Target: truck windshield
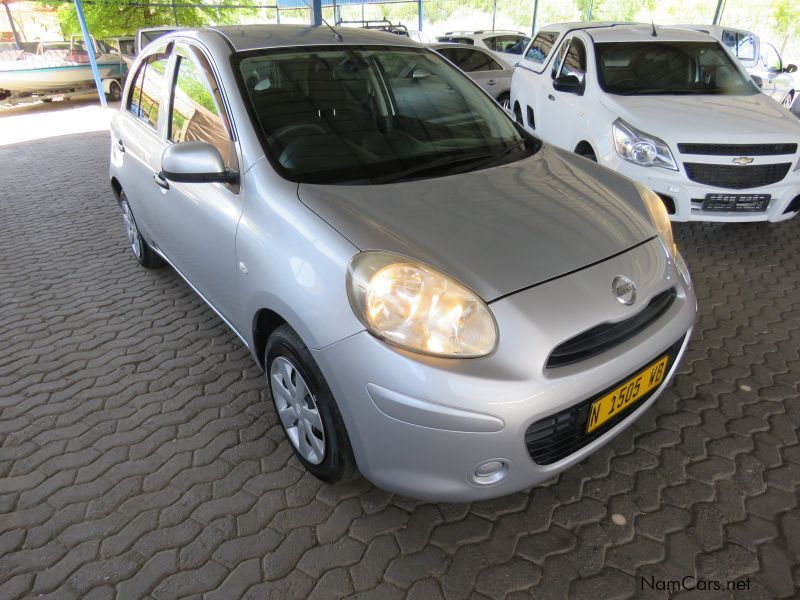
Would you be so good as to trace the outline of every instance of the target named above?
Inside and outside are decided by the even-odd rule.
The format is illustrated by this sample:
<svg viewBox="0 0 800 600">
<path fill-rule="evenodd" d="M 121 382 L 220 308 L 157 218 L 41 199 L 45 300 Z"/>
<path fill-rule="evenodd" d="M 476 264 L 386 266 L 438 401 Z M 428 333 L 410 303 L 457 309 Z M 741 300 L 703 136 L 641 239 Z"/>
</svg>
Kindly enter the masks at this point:
<svg viewBox="0 0 800 600">
<path fill-rule="evenodd" d="M 749 95 L 760 93 L 755 83 L 738 69 L 732 59 L 718 42 L 670 41 L 671 42 L 648 41 L 644 42 L 615 42 L 595 44 L 599 81 L 603 90 L 609 93 L 627 95 L 656 94 L 714 94 Z"/>
<path fill-rule="evenodd" d="M 252 51 L 234 55 L 233 64 L 243 96 L 249 100 L 251 118 L 272 163 L 286 178 L 298 182 L 338 184 L 374 184 L 458 173 L 487 167 L 524 158 L 539 149 L 539 142 L 522 131 L 499 106 L 464 75 L 433 52 L 424 49 L 383 46 L 338 46 L 294 48 Z"/>
</svg>

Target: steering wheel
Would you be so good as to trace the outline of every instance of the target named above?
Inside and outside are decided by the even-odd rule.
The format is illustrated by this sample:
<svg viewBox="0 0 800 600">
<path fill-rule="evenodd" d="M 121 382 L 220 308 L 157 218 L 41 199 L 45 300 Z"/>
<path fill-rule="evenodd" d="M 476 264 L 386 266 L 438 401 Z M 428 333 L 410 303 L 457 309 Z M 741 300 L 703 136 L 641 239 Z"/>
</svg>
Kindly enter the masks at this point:
<svg viewBox="0 0 800 600">
<path fill-rule="evenodd" d="M 322 126 L 312 123 L 299 123 L 285 126 L 279 129 L 271 135 L 272 141 L 279 142 L 284 137 L 291 134 L 297 136 L 303 132 L 307 134 L 326 134 L 327 132 Z"/>
</svg>

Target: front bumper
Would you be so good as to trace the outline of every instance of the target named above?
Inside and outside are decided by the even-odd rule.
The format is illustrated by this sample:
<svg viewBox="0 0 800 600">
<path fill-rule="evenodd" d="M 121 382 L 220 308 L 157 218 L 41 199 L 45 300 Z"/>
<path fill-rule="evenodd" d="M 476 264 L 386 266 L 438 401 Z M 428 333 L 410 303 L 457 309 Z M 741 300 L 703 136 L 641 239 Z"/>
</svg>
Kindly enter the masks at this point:
<svg viewBox="0 0 800 600">
<path fill-rule="evenodd" d="M 431 501 L 474 501 L 512 493 L 536 484 L 577 463 L 627 427 L 653 403 L 669 381 L 687 345 L 697 306 L 691 287 L 668 259 L 659 241 L 652 240 L 628 252 L 578 272 L 491 303 L 500 331 L 498 348 L 492 355 L 478 359 L 456 360 L 420 356 L 395 348 L 364 331 L 313 353 L 342 411 L 360 471 L 376 485 L 394 492 Z M 545 465 L 535 464 L 525 445 L 525 432 L 531 424 L 596 395 L 632 374 L 683 337 L 683 342 L 663 384 L 649 398 L 629 409 L 629 414 L 619 424 L 560 461 Z M 678 296 L 667 312 L 651 325 L 616 347 L 578 363 L 552 369 L 544 368 L 547 357 L 556 345 L 602 322 L 627 320 L 653 296 L 673 286 Z M 611 280 L 622 273 L 637 281 L 640 300 L 633 306 L 624 306 L 611 296 Z M 476 476 L 476 470 L 490 462 L 503 464 L 502 476 L 484 478 Z"/>
<path fill-rule="evenodd" d="M 741 222 L 763 221 L 776 222 L 792 218 L 798 211 L 785 212 L 791 201 L 800 194 L 800 170 L 795 170 L 800 158 L 796 155 L 755 157 L 753 165 L 791 162 L 792 166 L 782 181 L 766 186 L 736 190 L 715 187 L 694 182 L 687 177 L 683 166 L 683 162 L 696 162 L 731 165 L 732 156 L 684 156 L 678 153 L 675 158 L 680 170 L 676 171 L 658 167 L 642 167 L 621 159 L 613 150 L 606 166 L 626 176 L 647 186 L 657 193 L 669 196 L 674 200 L 676 212 L 670 216 L 673 221 L 696 221 Z M 771 198 L 766 211 L 760 212 L 730 212 L 702 211 L 702 202 L 696 202 L 705 198 L 707 194 L 769 194 Z"/>
</svg>

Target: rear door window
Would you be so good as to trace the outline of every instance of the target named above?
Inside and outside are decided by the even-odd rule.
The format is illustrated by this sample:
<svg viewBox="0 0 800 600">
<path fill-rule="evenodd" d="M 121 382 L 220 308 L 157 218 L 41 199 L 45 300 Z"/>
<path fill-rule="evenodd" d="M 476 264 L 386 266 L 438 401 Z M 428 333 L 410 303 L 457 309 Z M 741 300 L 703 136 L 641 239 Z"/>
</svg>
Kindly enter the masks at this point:
<svg viewBox="0 0 800 600">
<path fill-rule="evenodd" d="M 150 126 L 154 129 L 158 129 L 158 118 L 165 87 L 164 83 L 169 61 L 169 54 L 165 52 L 151 55 L 144 62 L 137 73 L 128 104 L 128 109 L 136 118 Z"/>
<path fill-rule="evenodd" d="M 476 49 L 453 47 L 455 48 L 444 48 L 438 51 L 462 70 L 468 73 L 472 72 L 502 70 L 502 66 L 487 53 Z"/>
</svg>

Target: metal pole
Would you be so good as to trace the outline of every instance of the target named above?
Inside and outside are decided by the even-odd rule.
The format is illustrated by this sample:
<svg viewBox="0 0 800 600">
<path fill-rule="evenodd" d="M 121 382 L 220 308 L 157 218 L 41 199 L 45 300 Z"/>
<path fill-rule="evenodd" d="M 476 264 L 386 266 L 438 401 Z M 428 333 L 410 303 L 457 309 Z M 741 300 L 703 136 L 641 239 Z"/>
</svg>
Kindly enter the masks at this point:
<svg viewBox="0 0 800 600">
<path fill-rule="evenodd" d="M 423 29 L 424 9 L 423 4 L 423 0 L 418 0 L 418 29 L 421 33 Z"/>
<path fill-rule="evenodd" d="M 280 18 L 280 14 L 279 7 L 276 6 L 276 14 L 277 24 L 281 24 Z"/>
<path fill-rule="evenodd" d="M 74 0 L 80 27 L 83 35 L 85 47 L 88 55 L 95 83 L 102 108 L 107 108 L 107 103 L 103 89 L 102 82 L 95 56 L 95 49 L 93 41 L 89 33 L 82 6 L 81 0 Z"/>
<path fill-rule="evenodd" d="M 586 21 L 590 21 L 592 20 L 593 4 L 594 0 L 591 0 L 590 2 L 588 14 Z"/>
<path fill-rule="evenodd" d="M 495 31 L 496 16 L 497 4 L 497 0 L 494 0 L 493 5 L 492 29 L 492 31 Z"/>
<path fill-rule="evenodd" d="M 720 22 L 724 8 L 725 4 L 725 0 L 718 0 L 718 2 L 713 20 L 713 24 L 716 25 Z"/>
<path fill-rule="evenodd" d="M 175 23 L 176 27 L 179 27 L 179 22 L 177 10 L 174 0 L 172 0 L 172 5 Z"/>
<path fill-rule="evenodd" d="M 313 24 L 316 26 L 322 26 L 322 0 L 313 0 L 313 11 L 312 9 Z"/>
<path fill-rule="evenodd" d="M 15 27 L 8 3 L 7 5 L 4 1 L 4 5 L 7 16 L 13 36 L 18 50 L 22 50 L 21 44 L 18 33 Z"/>
<path fill-rule="evenodd" d="M 538 20 L 539 0 L 534 0 L 533 14 L 532 21 L 531 32 L 532 30 L 532 36 L 535 36 L 538 26 Z"/>
</svg>

